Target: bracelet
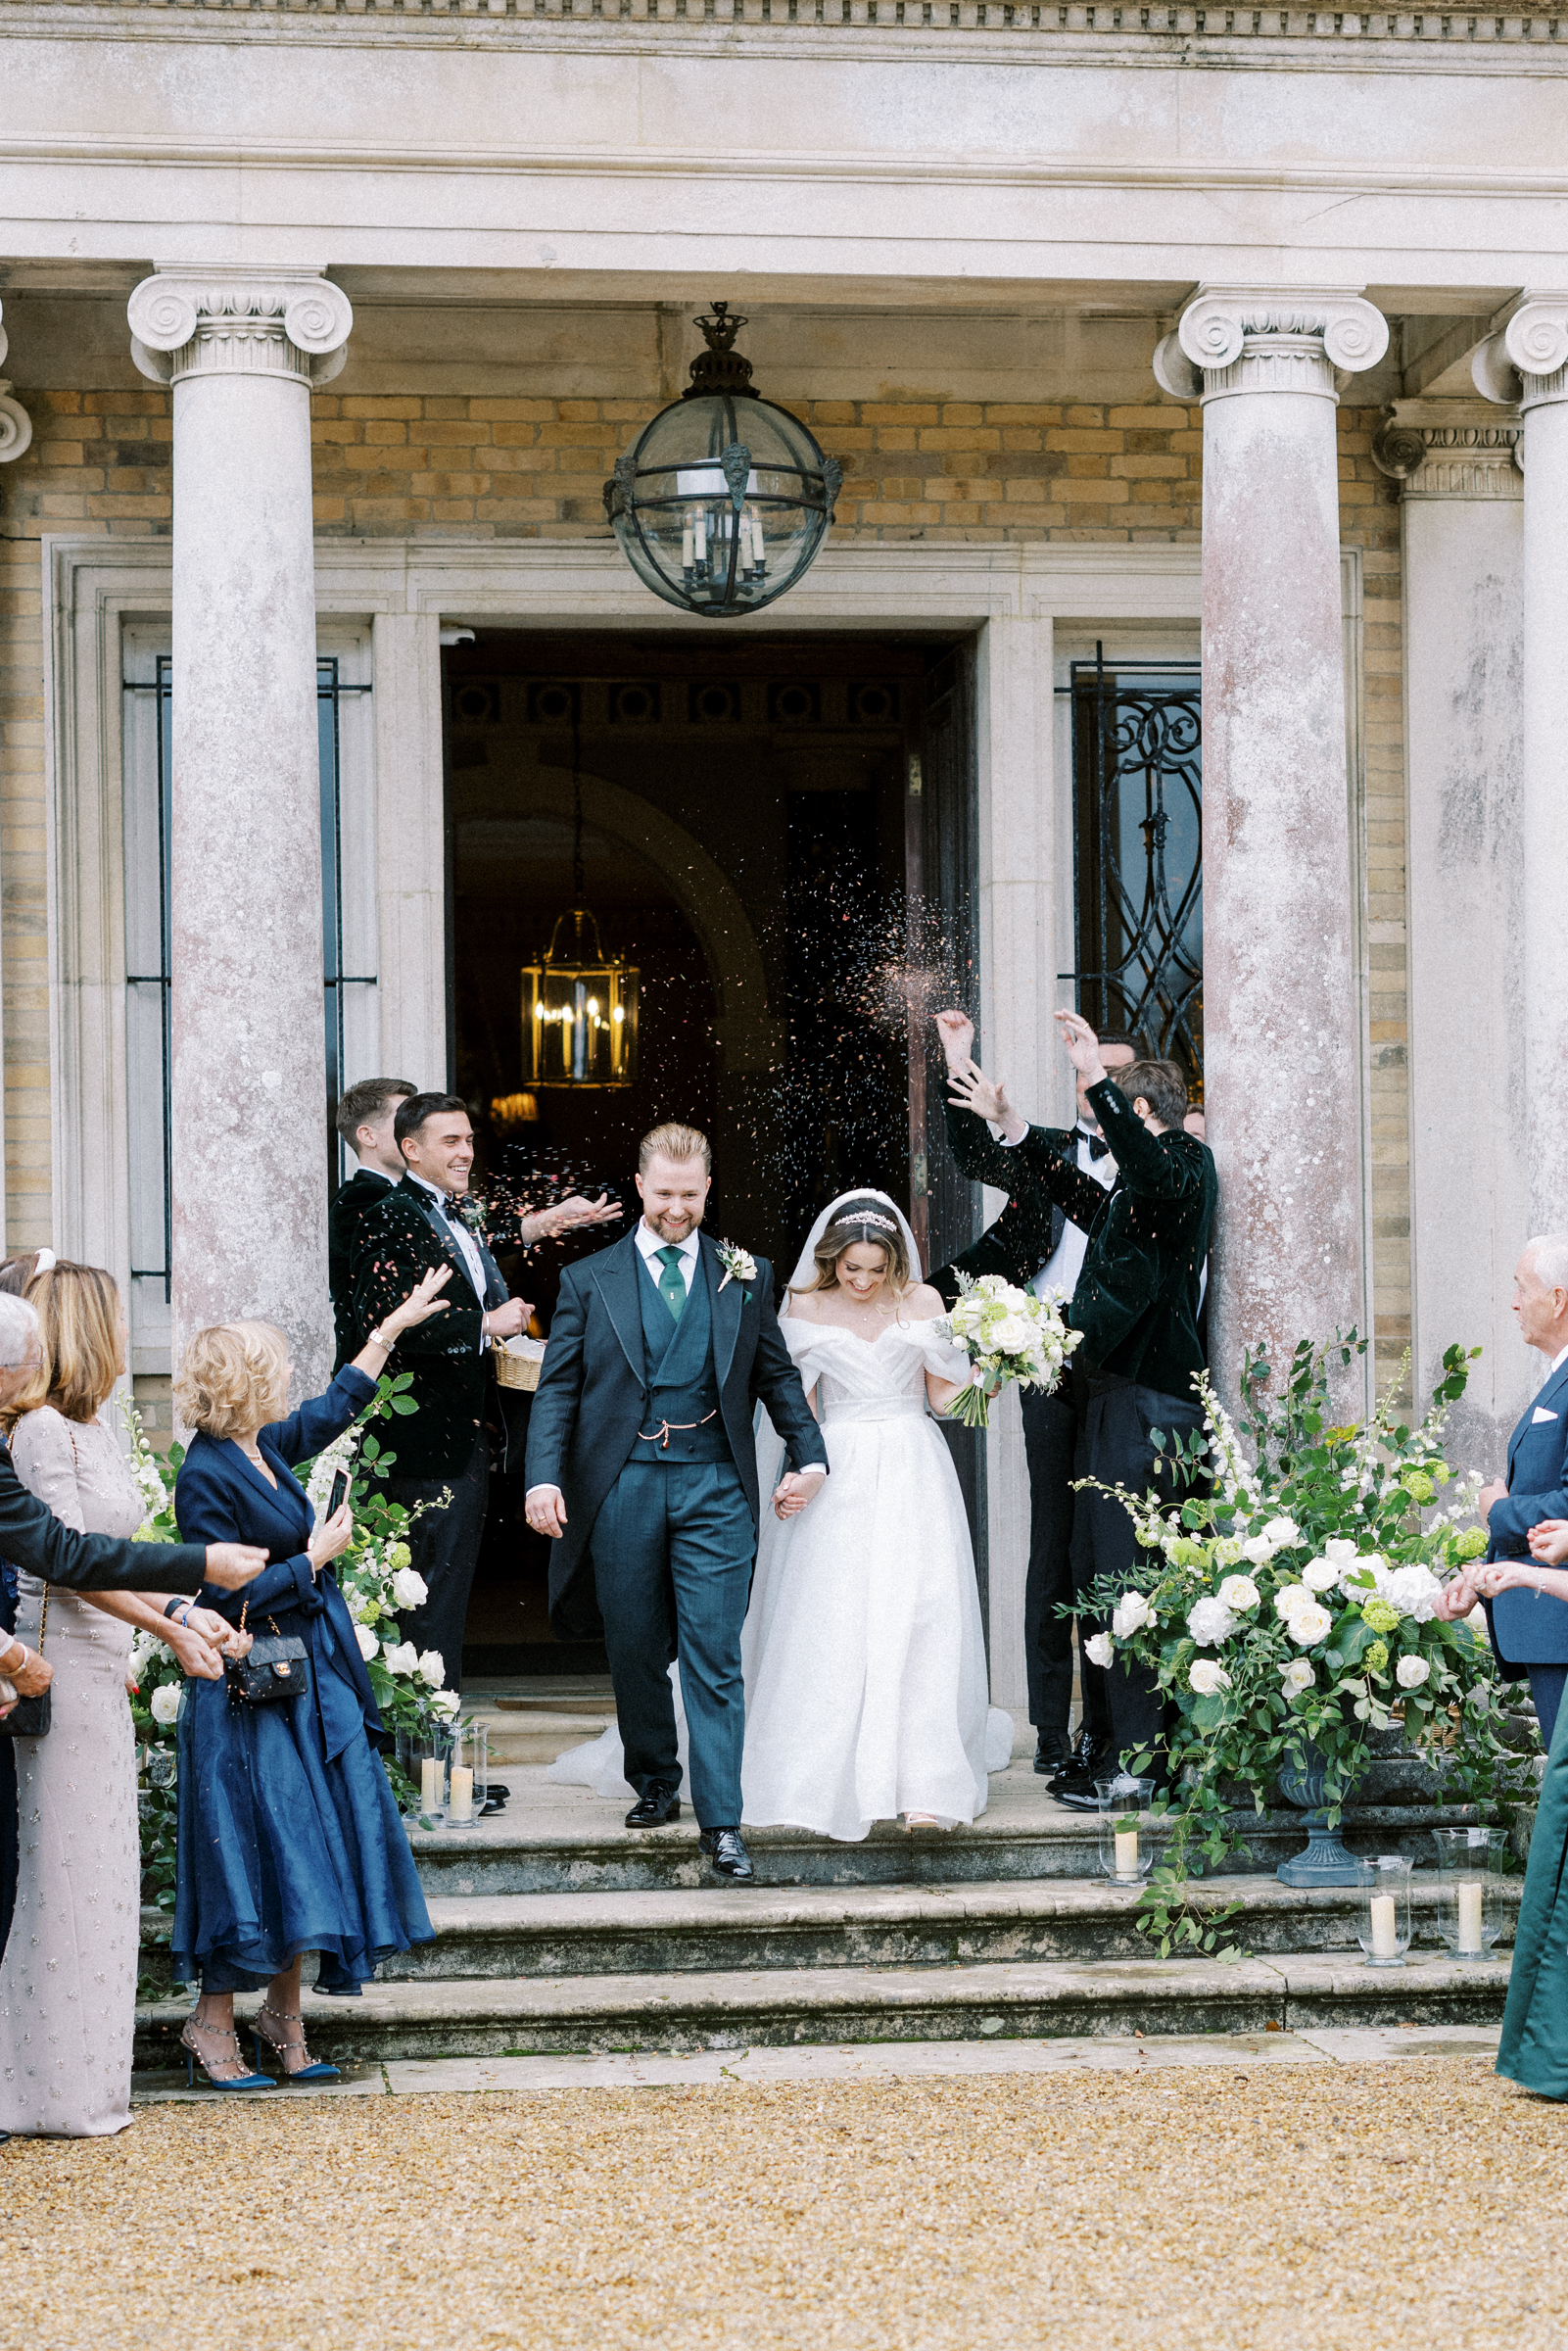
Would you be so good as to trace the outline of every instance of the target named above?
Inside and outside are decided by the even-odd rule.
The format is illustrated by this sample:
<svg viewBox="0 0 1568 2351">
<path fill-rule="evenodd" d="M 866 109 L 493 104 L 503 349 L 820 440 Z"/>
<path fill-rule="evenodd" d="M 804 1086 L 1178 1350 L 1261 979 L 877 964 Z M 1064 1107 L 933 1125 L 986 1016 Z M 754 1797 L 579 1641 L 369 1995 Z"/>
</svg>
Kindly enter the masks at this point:
<svg viewBox="0 0 1568 2351">
<path fill-rule="evenodd" d="M 394 1349 L 396 1341 L 388 1339 L 379 1325 L 367 1334 L 366 1343 L 378 1346 L 385 1352 L 390 1354 Z"/>
<path fill-rule="evenodd" d="M 8 1671 L 20 1672 L 24 1670 L 29 1653 L 19 1636 L 12 1634 L 8 1636 L 8 1649 L 13 1648 L 20 1652 L 20 1661 L 9 1667 Z"/>
<path fill-rule="evenodd" d="M 171 1619 L 180 1607 L 189 1605 L 182 1596 L 176 1595 L 166 1602 L 163 1613 L 166 1619 Z"/>
</svg>

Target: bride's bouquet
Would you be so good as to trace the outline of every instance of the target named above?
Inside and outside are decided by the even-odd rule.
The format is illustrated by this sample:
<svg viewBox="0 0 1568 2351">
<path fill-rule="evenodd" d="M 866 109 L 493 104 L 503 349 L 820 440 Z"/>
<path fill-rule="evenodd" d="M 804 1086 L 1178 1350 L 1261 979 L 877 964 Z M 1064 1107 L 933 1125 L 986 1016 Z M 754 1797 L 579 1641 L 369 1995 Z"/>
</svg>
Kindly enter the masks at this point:
<svg viewBox="0 0 1568 2351">
<path fill-rule="evenodd" d="M 970 1378 L 948 1410 L 970 1427 L 987 1427 L 990 1398 L 1012 1383 L 1050 1391 L 1058 1386 L 1068 1358 L 1080 1343 L 1083 1333 L 1069 1328 L 1061 1311 L 1063 1292 L 1044 1299 L 994 1274 L 974 1278 L 959 1273 L 960 1296 L 945 1320 L 946 1334 L 970 1357 Z"/>
</svg>

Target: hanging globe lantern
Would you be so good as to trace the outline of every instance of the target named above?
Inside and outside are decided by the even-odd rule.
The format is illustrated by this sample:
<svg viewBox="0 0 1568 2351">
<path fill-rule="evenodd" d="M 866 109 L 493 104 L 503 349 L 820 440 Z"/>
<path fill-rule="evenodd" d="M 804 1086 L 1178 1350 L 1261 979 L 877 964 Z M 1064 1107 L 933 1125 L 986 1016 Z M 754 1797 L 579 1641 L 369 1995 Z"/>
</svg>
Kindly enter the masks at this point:
<svg viewBox="0 0 1568 2351">
<path fill-rule="evenodd" d="M 753 390 L 750 363 L 732 348 L 744 317 L 730 318 L 726 303 L 715 301 L 712 317 L 696 317 L 709 348 L 691 363 L 689 389 L 649 423 L 632 449 L 620 456 L 603 492 L 607 516 L 630 563 L 649 590 L 684 610 L 711 617 L 733 617 L 763 608 L 787 592 L 812 563 L 832 521 L 843 468 L 822 452 L 806 426 Z"/>
<path fill-rule="evenodd" d="M 556 920 L 546 953 L 521 971 L 522 1062 L 525 1091 L 493 1103 L 493 1112 L 511 1113 L 518 1125 L 539 1116 L 532 1089 L 556 1086 L 614 1087 L 630 1085 L 637 1077 L 640 970 L 603 950 L 596 919 L 585 903 L 584 819 L 577 724 L 573 723 L 573 906 Z"/>
</svg>

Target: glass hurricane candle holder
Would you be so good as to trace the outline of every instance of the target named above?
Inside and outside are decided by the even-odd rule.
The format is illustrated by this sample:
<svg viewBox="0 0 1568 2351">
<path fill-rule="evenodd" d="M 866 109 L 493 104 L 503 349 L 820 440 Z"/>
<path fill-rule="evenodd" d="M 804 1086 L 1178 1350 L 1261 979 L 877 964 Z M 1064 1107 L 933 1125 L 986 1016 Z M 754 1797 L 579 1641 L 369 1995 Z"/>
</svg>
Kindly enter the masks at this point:
<svg viewBox="0 0 1568 2351">
<path fill-rule="evenodd" d="M 1439 1851 L 1439 1893 L 1438 1925 L 1441 1938 L 1452 1957 L 1474 1960 L 1491 1958 L 1502 1930 L 1498 1879 L 1495 1860 L 1505 1841 L 1501 1829 L 1474 1826 L 1431 1831 Z"/>
<path fill-rule="evenodd" d="M 482 1721 L 473 1720 L 468 1725 L 470 1766 L 473 1774 L 473 1806 L 476 1819 L 482 1816 L 490 1802 L 489 1726 Z"/>
<path fill-rule="evenodd" d="M 1360 1901 L 1358 1936 L 1368 1965 L 1377 1968 L 1403 1967 L 1411 1940 L 1410 1891 L 1412 1863 L 1402 1856 L 1381 1856 L 1355 1860 Z"/>
<path fill-rule="evenodd" d="M 1140 1886 L 1152 1867 L 1154 1856 L 1151 1804 L 1154 1788 L 1153 1778 L 1117 1774 L 1095 1782 L 1099 1804 L 1100 1855 L 1102 1870 L 1115 1885 Z"/>
<path fill-rule="evenodd" d="M 448 1809 L 448 1775 L 452 1751 L 452 1735 L 445 1727 L 412 1734 L 410 1741 L 409 1770 L 417 1791 L 416 1808 L 412 1816 L 420 1827 L 438 1829 L 446 1825 Z"/>
<path fill-rule="evenodd" d="M 453 1722 L 451 1733 L 451 1746 L 448 1771 L 448 1827 L 455 1829 L 471 1828 L 476 1818 L 474 1774 L 472 1766 L 472 1723 L 459 1719 Z"/>
</svg>

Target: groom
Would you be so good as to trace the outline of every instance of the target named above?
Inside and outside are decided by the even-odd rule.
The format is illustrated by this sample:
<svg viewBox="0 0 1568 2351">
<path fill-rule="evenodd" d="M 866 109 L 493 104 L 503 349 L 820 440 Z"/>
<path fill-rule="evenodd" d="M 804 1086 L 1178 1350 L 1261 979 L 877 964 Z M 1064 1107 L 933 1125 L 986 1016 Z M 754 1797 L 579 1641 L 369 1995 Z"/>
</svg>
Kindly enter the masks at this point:
<svg viewBox="0 0 1568 2351">
<path fill-rule="evenodd" d="M 698 1130 L 668 1123 L 642 1138 L 637 1183 L 644 1214 L 631 1235 L 564 1273 L 533 1409 L 528 1442 L 526 1514 L 535 1530 L 559 1539 L 549 1587 L 552 1615 L 572 1616 L 568 1593 L 590 1557 L 609 1658 L 628 1778 L 639 1794 L 626 1826 L 656 1827 L 679 1817 L 681 1773 L 668 1662 L 677 1654 L 689 1735 L 691 1786 L 703 1849 L 720 1878 L 746 1884 L 755 1874 L 739 1832 L 744 1703 L 739 1644 L 752 1577 L 760 1509 L 752 1421 L 760 1398 L 785 1442 L 791 1466 L 771 1499 L 780 1517 L 794 1515 L 820 1489 L 827 1452 L 776 1320 L 769 1265 L 699 1233 L 712 1175 L 709 1143 Z"/>
</svg>

